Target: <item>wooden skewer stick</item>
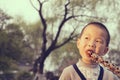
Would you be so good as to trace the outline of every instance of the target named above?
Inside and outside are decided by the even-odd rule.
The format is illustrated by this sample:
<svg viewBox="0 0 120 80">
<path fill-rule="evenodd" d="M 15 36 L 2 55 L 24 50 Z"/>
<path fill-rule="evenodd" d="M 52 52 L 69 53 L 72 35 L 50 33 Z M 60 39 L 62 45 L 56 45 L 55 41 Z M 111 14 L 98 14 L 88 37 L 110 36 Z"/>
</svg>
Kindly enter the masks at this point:
<svg viewBox="0 0 120 80">
<path fill-rule="evenodd" d="M 97 63 L 99 63 L 106 67 L 106 68 L 112 72 L 120 78 L 120 67 L 116 66 L 116 65 L 109 62 L 103 59 L 104 58 L 100 56 L 95 53 L 91 53 L 92 60 Z"/>
</svg>

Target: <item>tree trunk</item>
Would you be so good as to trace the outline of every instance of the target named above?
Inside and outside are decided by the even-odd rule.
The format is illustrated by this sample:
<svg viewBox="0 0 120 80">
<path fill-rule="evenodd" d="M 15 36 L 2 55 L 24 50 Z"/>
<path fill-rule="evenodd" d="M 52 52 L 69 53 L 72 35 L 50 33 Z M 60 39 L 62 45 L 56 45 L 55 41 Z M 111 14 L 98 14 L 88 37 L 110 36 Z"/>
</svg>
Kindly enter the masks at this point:
<svg viewBox="0 0 120 80">
<path fill-rule="evenodd" d="M 42 61 L 42 58 L 39 62 L 40 65 L 39 66 L 39 73 L 42 74 L 43 74 L 44 66 L 44 62 L 46 58 L 44 59 Z"/>
<path fill-rule="evenodd" d="M 35 62 L 33 66 L 33 71 L 35 75 L 38 71 L 40 74 L 43 74 L 44 66 L 44 61 L 46 60 L 41 58 L 43 57 L 39 57 Z"/>
<path fill-rule="evenodd" d="M 42 53 L 42 55 L 36 60 L 34 64 L 33 71 L 35 73 L 39 71 L 40 74 L 43 74 L 44 67 L 44 63 L 46 59 L 50 53 L 52 51 L 49 50 L 44 53 Z M 38 64 L 39 64 L 39 65 L 38 66 Z"/>
</svg>

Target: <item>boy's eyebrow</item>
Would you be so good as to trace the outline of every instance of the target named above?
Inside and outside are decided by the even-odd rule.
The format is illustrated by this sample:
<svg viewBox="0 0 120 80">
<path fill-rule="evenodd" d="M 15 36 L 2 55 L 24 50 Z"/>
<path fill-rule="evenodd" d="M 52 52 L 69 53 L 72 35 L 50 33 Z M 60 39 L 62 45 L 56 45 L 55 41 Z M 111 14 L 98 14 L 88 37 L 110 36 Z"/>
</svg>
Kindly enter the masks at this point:
<svg viewBox="0 0 120 80">
<path fill-rule="evenodd" d="M 87 33 L 83 33 L 83 35 L 90 35 Z"/>
<path fill-rule="evenodd" d="M 101 39 L 101 40 L 105 39 L 105 40 L 107 39 L 103 36 L 98 36 L 100 37 L 96 37 L 96 39 Z M 91 36 L 89 34 L 85 33 L 81 35 L 85 36 Z"/>
</svg>

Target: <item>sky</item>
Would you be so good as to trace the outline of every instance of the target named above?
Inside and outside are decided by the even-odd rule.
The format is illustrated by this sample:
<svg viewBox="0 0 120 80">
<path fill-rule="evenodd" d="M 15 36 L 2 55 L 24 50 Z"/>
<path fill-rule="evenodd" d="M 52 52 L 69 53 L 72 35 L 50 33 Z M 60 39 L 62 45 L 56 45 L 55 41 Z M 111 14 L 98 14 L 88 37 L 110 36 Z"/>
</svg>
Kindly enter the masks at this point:
<svg viewBox="0 0 120 80">
<path fill-rule="evenodd" d="M 32 5 L 31 6 L 30 0 L 4 0 L 0 0 L 0 9 L 1 9 L 10 16 L 13 16 L 11 17 L 16 18 L 16 16 L 21 16 L 23 19 L 24 20 L 29 23 L 33 23 L 39 20 L 40 19 L 39 16 L 38 12 L 34 9 Z M 116 32 L 117 23 L 116 25 L 117 21 L 115 21 L 112 19 L 113 20 L 109 19 L 111 20 L 109 23 L 105 23 L 105 24 L 110 32 L 111 35 L 114 35 L 115 30 Z M 106 16 L 110 16 L 115 17 L 116 13 L 115 15 L 115 11 L 114 13 L 112 8 L 112 12 L 107 12 L 103 10 L 102 11 L 102 13 L 100 9 L 104 9 L 102 8 L 104 7 L 100 5 L 99 9 L 96 10 L 100 11 L 99 14 L 100 16 L 100 13 L 104 14 Z M 38 6 L 38 4 L 37 0 L 31 0 L 31 1 L 35 1 L 32 3 L 36 6 Z M 52 9 L 49 9 L 49 6 L 47 9 L 47 11 L 50 10 Z M 67 27 L 66 27 L 67 29 L 69 28 Z M 48 6 L 48 4 L 46 5 Z"/>
<path fill-rule="evenodd" d="M 32 23 L 30 22 L 34 22 L 38 20 L 39 20 L 39 16 L 37 11 L 34 9 L 29 0 L 0 0 L 0 8 L 3 10 L 5 10 L 3 11 L 14 18 L 17 16 L 21 16 L 23 19 L 29 23 L 29 22 Z M 113 27 L 109 27 L 110 32 L 114 31 L 112 30 L 116 28 Z M 39 2 L 34 2 L 34 5 L 37 6 L 37 3 Z M 107 24 L 108 26 L 111 25 L 109 26 L 114 25 L 116 24 L 114 24 Z M 31 0 L 34 1 L 36 0 Z"/>
<path fill-rule="evenodd" d="M 22 16 L 25 21 L 30 22 L 34 22 L 38 20 L 39 18 L 38 12 L 33 8 L 29 0 L 0 0 L 0 7 L 4 12 L 13 17 L 20 16 Z"/>
</svg>

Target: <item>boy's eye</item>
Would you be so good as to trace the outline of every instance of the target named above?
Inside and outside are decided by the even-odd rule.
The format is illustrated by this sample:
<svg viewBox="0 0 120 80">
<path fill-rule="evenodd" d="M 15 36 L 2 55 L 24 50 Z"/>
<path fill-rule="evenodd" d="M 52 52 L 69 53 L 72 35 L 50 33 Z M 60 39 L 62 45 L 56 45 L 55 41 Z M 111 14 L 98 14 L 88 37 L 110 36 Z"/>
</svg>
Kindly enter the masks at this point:
<svg viewBox="0 0 120 80">
<path fill-rule="evenodd" d="M 88 39 L 88 37 L 85 37 L 85 39 Z"/>
<path fill-rule="evenodd" d="M 97 43 L 102 43 L 102 41 L 100 40 L 96 40 Z"/>
</svg>

